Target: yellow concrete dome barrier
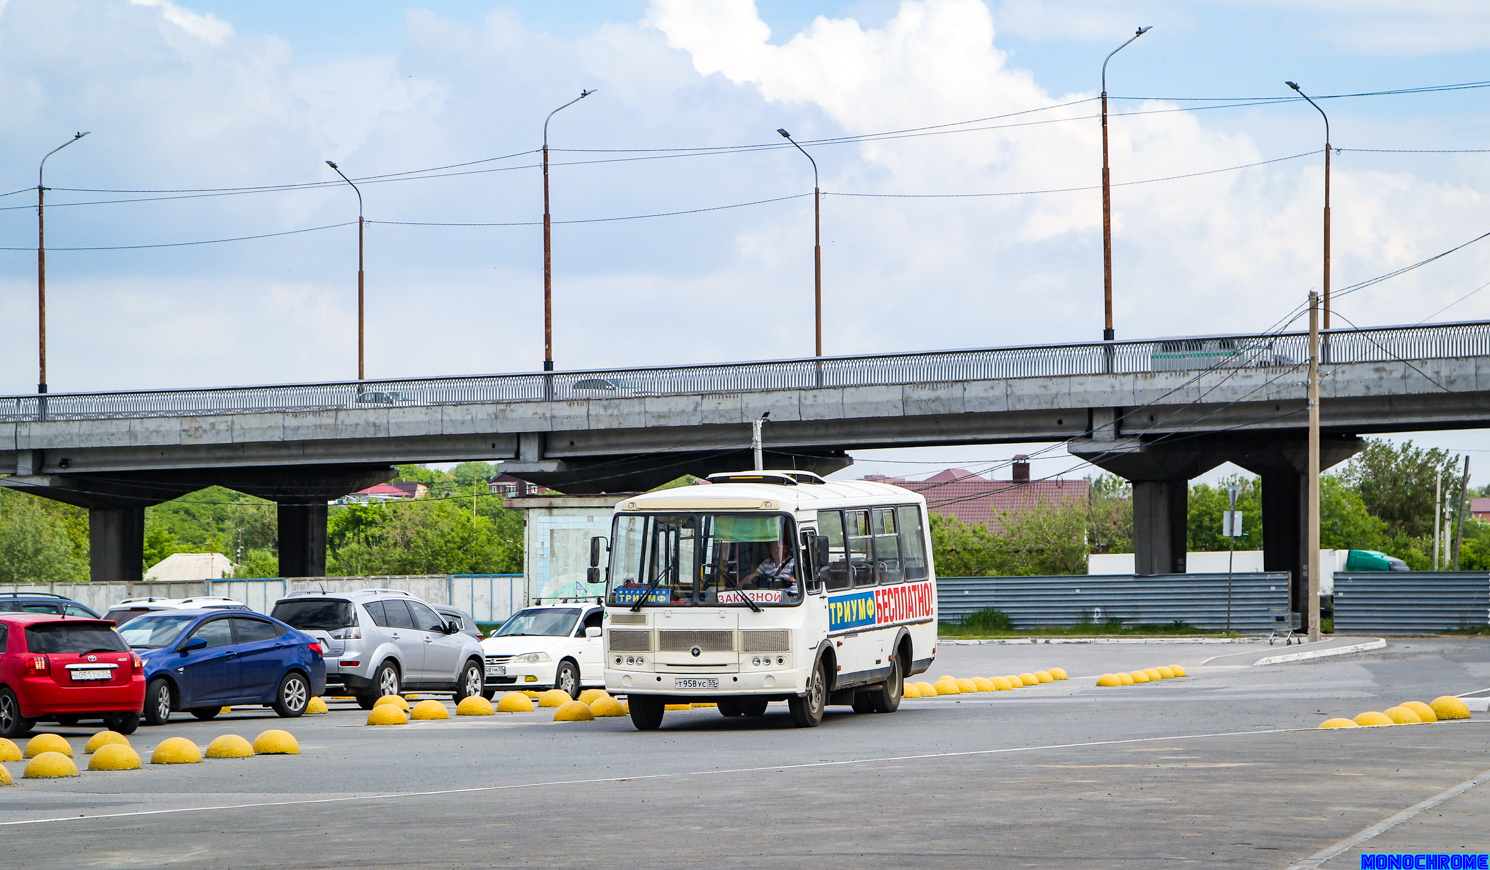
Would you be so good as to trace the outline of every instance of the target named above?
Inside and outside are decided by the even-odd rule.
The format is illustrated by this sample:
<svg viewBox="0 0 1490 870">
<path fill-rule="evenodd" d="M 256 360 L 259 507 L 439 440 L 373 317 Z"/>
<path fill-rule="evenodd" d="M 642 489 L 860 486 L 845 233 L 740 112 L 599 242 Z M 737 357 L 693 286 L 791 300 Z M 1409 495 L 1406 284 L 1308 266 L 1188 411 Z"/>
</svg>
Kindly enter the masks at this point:
<svg viewBox="0 0 1490 870">
<path fill-rule="evenodd" d="M 85 754 L 92 754 L 104 746 L 109 745 L 121 744 L 127 746 L 131 745 L 128 738 L 121 734 L 110 730 L 104 730 L 93 735 L 88 741 L 84 749 Z"/>
<path fill-rule="evenodd" d="M 1350 728 L 1359 727 L 1357 723 L 1351 719 L 1338 717 L 1326 720 L 1318 727 L 1321 729 Z"/>
<path fill-rule="evenodd" d="M 304 712 L 306 715 L 319 714 L 325 714 L 330 711 L 324 699 L 318 695 L 310 699 Z"/>
<path fill-rule="evenodd" d="M 906 682 L 903 684 L 902 697 L 908 699 L 917 699 L 921 697 L 920 692 L 915 682 Z"/>
<path fill-rule="evenodd" d="M 690 707 L 695 709 L 702 708 L 717 708 L 717 703 L 711 702 L 704 703 L 691 703 Z"/>
<path fill-rule="evenodd" d="M 596 718 L 589 704 L 576 700 L 570 700 L 556 709 L 553 721 L 592 721 Z"/>
<path fill-rule="evenodd" d="M 980 691 L 974 680 L 967 678 L 960 678 L 955 681 L 960 693 L 975 693 Z"/>
<path fill-rule="evenodd" d="M 1120 679 L 1114 674 L 1102 674 L 1097 680 L 1096 685 L 1100 687 L 1119 687 L 1123 685 Z"/>
<path fill-rule="evenodd" d="M 1437 698 L 1428 703 L 1438 720 L 1466 719 L 1471 718 L 1471 713 L 1467 705 L 1457 697 L 1444 695 Z"/>
<path fill-rule="evenodd" d="M 206 749 L 205 758 L 243 758 L 252 757 L 255 753 L 250 743 L 243 737 L 233 734 L 224 734 L 211 741 Z"/>
<path fill-rule="evenodd" d="M 1131 674 L 1124 672 L 1119 672 L 1115 674 L 1123 685 L 1126 686 L 1132 685 L 1136 682 L 1133 678 Z"/>
<path fill-rule="evenodd" d="M 962 693 L 955 680 L 939 679 L 934 686 L 935 690 L 938 695 L 954 695 Z"/>
<path fill-rule="evenodd" d="M 300 748 L 297 740 L 288 732 L 277 729 L 271 729 L 258 734 L 253 743 L 253 749 L 257 754 L 278 755 L 300 754 Z"/>
<path fill-rule="evenodd" d="M 151 764 L 179 764 L 198 763 L 202 761 L 202 753 L 198 746 L 190 740 L 180 737 L 173 737 L 162 741 L 154 750 L 151 757 Z"/>
<path fill-rule="evenodd" d="M 1058 681 L 1068 679 L 1067 673 L 1063 668 L 1049 668 L 1048 671 L 1054 679 Z"/>
<path fill-rule="evenodd" d="M 110 743 L 102 746 L 92 754 L 87 769 L 91 771 L 130 770 L 142 768 L 142 763 L 140 757 L 128 744 Z"/>
<path fill-rule="evenodd" d="M 70 758 L 74 754 L 67 740 L 59 735 L 52 733 L 43 733 L 32 737 L 27 743 L 23 754 L 28 758 L 32 758 L 46 752 L 57 752 Z"/>
<path fill-rule="evenodd" d="M 1038 681 L 1042 683 L 1054 682 L 1054 677 L 1049 671 L 1043 670 L 1035 671 L 1034 673 Z"/>
<path fill-rule="evenodd" d="M 942 675 L 937 678 L 937 682 L 944 680 L 951 680 L 955 681 L 957 678 L 951 675 Z"/>
<path fill-rule="evenodd" d="M 539 699 L 542 693 L 535 690 L 518 690 L 527 697 L 535 701 Z"/>
<path fill-rule="evenodd" d="M 1178 675 L 1173 670 L 1173 669 L 1167 666 L 1160 666 L 1156 669 L 1162 679 L 1169 679 L 1174 678 Z"/>
<path fill-rule="evenodd" d="M 45 778 L 78 776 L 80 772 L 70 756 L 54 751 L 44 751 L 33 757 L 24 770 L 23 778 Z"/>
<path fill-rule="evenodd" d="M 598 698 L 609 694 L 605 689 L 591 688 L 581 692 L 578 700 L 590 706 Z"/>
<path fill-rule="evenodd" d="M 1150 681 L 1159 681 L 1163 679 L 1163 676 L 1157 668 L 1145 668 L 1143 671 Z"/>
<path fill-rule="evenodd" d="M 1172 664 L 1168 666 L 1174 673 L 1176 677 L 1183 677 L 1187 676 L 1186 670 L 1181 666 L 1176 664 Z"/>
<path fill-rule="evenodd" d="M 692 708 L 691 704 L 666 704 L 663 710 L 674 712 L 690 711 Z"/>
<path fill-rule="evenodd" d="M 1394 706 L 1381 711 L 1396 724 L 1422 724 L 1422 719 L 1411 709 L 1401 706 Z"/>
<path fill-rule="evenodd" d="M 437 720 L 449 718 L 449 713 L 443 703 L 431 699 L 418 702 L 410 713 L 410 720 Z"/>
<path fill-rule="evenodd" d="M 491 701 L 480 695 L 471 695 L 461 700 L 457 706 L 456 711 L 456 716 L 478 716 L 493 715 L 495 711 Z"/>
<path fill-rule="evenodd" d="M 539 699 L 539 707 L 552 707 L 557 708 L 574 699 L 566 691 L 559 689 L 552 689 L 542 693 Z"/>
<path fill-rule="evenodd" d="M 22 760 L 24 756 L 21 750 L 13 741 L 4 738 L 0 738 L 0 762 L 13 762 Z"/>
<path fill-rule="evenodd" d="M 408 724 L 408 718 L 404 711 L 394 704 L 381 704 L 375 706 L 368 716 L 366 724 L 372 726 L 387 726 Z"/>
<path fill-rule="evenodd" d="M 532 712 L 535 708 L 533 701 L 526 693 L 514 691 L 506 693 L 500 698 L 496 707 L 496 712 L 509 713 Z"/>
<path fill-rule="evenodd" d="M 1437 721 L 1437 717 L 1432 708 L 1428 705 L 1419 701 L 1407 701 L 1399 705 L 1411 710 L 1416 713 L 1424 723 L 1433 723 Z"/>
<path fill-rule="evenodd" d="M 14 783 L 11 775 L 8 770 L 3 767 L 0 767 L 0 787 L 11 785 Z"/>
<path fill-rule="evenodd" d="M 1129 675 L 1134 683 L 1146 683 L 1151 681 L 1146 672 L 1147 671 L 1140 670 L 1129 673 Z"/>
<path fill-rule="evenodd" d="M 405 698 L 399 695 L 385 695 L 378 698 L 375 702 L 374 707 L 392 704 L 401 710 L 406 713 L 410 711 L 410 706 Z"/>
<path fill-rule="evenodd" d="M 931 682 L 922 681 L 915 683 L 923 698 L 935 697 L 938 693 L 935 687 Z"/>
<path fill-rule="evenodd" d="M 1037 685 L 1040 681 L 1038 677 L 1033 673 L 1022 673 L 1018 675 L 1025 686 L 1030 686 Z"/>
<path fill-rule="evenodd" d="M 621 702 L 607 694 L 596 698 L 589 705 L 593 714 L 597 718 L 627 716 L 627 709 Z"/>
<path fill-rule="evenodd" d="M 990 679 L 983 677 L 972 677 L 976 690 L 982 692 L 995 691 L 998 689 Z"/>
<path fill-rule="evenodd" d="M 1354 717 L 1355 723 L 1360 726 L 1369 726 L 1390 725 L 1395 724 L 1391 718 L 1380 712 L 1374 711 L 1366 711 Z"/>
<path fill-rule="evenodd" d="M 997 676 L 990 679 L 995 689 L 1001 691 L 1012 690 L 1014 686 L 1007 676 Z"/>
</svg>

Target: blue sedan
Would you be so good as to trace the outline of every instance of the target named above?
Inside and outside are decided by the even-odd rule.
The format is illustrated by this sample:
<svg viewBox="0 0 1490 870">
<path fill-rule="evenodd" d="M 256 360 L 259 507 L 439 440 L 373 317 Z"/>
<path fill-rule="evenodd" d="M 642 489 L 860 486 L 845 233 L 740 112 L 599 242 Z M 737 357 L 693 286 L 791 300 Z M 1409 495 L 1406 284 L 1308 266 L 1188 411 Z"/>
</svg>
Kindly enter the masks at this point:
<svg viewBox="0 0 1490 870">
<path fill-rule="evenodd" d="M 324 692 L 326 671 L 320 646 L 315 638 L 269 617 L 243 611 L 203 610 L 168 610 L 144 614 L 128 621 L 118 630 L 144 661 L 147 682 L 143 718 L 146 725 L 166 724 L 173 712 L 185 711 L 200 719 L 212 719 L 226 705 L 259 704 L 272 707 L 280 717 L 298 717 L 304 713 L 310 698 Z"/>
</svg>

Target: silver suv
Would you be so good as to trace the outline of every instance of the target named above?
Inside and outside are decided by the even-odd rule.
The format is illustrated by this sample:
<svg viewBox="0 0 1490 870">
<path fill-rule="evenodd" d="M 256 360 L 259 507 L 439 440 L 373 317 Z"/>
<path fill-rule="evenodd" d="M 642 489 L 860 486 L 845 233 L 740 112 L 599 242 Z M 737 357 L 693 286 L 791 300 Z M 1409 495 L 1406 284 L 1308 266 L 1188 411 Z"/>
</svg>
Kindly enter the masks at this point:
<svg viewBox="0 0 1490 870">
<path fill-rule="evenodd" d="M 477 640 L 461 630 L 461 623 L 446 621 L 430 605 L 399 589 L 366 589 L 350 593 L 298 592 L 277 601 L 271 616 L 317 638 L 322 645 L 326 668 L 327 695 L 346 694 L 355 696 L 363 709 L 371 709 L 380 696 L 408 691 L 451 691 L 457 703 L 466 697 L 483 694 L 485 675 L 482 650 Z"/>
</svg>

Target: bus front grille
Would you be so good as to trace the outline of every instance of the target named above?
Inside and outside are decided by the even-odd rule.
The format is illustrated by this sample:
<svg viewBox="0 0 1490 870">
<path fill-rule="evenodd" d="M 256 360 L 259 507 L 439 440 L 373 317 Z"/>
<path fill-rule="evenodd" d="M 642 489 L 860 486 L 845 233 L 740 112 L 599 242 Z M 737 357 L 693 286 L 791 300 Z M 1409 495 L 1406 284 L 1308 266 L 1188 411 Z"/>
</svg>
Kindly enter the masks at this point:
<svg viewBox="0 0 1490 870">
<path fill-rule="evenodd" d="M 609 635 L 607 647 L 610 651 L 623 652 L 651 652 L 651 632 L 643 630 L 619 630 L 611 629 Z"/>
<path fill-rule="evenodd" d="M 747 630 L 742 632 L 742 652 L 749 653 L 772 652 L 790 652 L 790 632 L 786 630 Z"/>
<path fill-rule="evenodd" d="M 659 632 L 659 644 L 658 648 L 660 652 L 686 652 L 696 647 L 705 652 L 734 652 L 734 632 L 717 630 L 664 630 Z"/>
<path fill-rule="evenodd" d="M 647 625 L 647 615 L 643 613 L 611 613 L 609 618 L 612 625 Z"/>
</svg>

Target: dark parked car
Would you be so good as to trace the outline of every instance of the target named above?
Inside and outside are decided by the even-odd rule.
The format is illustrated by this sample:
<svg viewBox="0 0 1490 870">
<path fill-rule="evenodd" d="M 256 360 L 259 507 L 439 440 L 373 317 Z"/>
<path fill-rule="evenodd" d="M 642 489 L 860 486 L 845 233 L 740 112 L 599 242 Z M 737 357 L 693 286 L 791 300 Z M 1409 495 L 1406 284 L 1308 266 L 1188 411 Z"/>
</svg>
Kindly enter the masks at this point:
<svg viewBox="0 0 1490 870">
<path fill-rule="evenodd" d="M 0 594 L 0 612 L 23 612 L 52 614 L 96 619 L 100 616 L 87 606 L 66 597 L 50 593 L 34 592 L 12 592 Z"/>
<path fill-rule="evenodd" d="M 27 734 L 38 720 L 49 719 L 69 726 L 84 718 L 102 719 L 110 729 L 127 735 L 138 727 L 145 685 L 142 657 L 134 654 L 110 622 L 51 614 L 0 612 L 0 737 L 11 738 Z"/>
<path fill-rule="evenodd" d="M 317 639 L 272 618 L 244 611 L 204 610 L 166 610 L 144 614 L 129 621 L 118 631 L 143 660 L 146 680 L 144 722 L 151 725 L 166 724 L 173 712 L 185 711 L 200 719 L 212 719 L 224 706 L 238 704 L 271 706 L 281 717 L 299 717 L 312 697 L 322 694 L 325 688 L 325 666 Z"/>
</svg>

